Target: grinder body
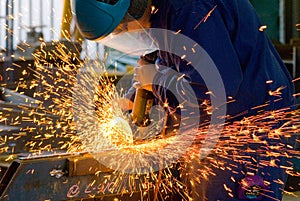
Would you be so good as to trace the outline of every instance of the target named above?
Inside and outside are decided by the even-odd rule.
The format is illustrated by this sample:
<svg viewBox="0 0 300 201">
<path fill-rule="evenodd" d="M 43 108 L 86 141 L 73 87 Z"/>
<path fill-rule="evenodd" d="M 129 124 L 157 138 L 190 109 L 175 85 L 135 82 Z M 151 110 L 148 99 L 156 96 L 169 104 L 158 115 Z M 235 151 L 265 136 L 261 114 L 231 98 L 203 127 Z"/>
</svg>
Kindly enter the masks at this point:
<svg viewBox="0 0 300 201">
<path fill-rule="evenodd" d="M 154 103 L 154 99 L 155 97 L 151 91 L 146 90 L 142 88 L 137 88 L 136 91 L 131 117 L 133 122 L 136 125 L 140 127 L 145 127 L 149 125 L 151 123 L 149 115 L 150 114 L 150 110 Z M 141 56 L 140 58 L 150 63 L 154 64 L 157 58 L 157 51 L 152 52 L 152 53 Z"/>
<path fill-rule="evenodd" d="M 153 106 L 154 100 L 154 96 L 152 92 L 144 89 L 139 88 L 139 89 L 136 90 L 136 93 L 133 106 L 132 113 L 132 120 L 137 126 L 144 127 L 148 126 L 150 123 L 150 118 L 149 116 L 151 107 Z"/>
</svg>

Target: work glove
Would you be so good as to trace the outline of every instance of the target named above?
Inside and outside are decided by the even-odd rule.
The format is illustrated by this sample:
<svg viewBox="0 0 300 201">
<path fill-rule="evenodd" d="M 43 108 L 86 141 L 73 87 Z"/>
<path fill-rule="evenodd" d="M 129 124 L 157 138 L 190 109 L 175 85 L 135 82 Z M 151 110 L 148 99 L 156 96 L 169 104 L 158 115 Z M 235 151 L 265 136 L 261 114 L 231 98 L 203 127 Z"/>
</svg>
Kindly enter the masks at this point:
<svg viewBox="0 0 300 201">
<path fill-rule="evenodd" d="M 136 88 L 141 88 L 145 89 L 149 91 L 152 91 L 153 80 L 155 76 L 158 72 L 158 68 L 156 64 L 154 64 L 150 63 L 143 59 L 139 59 L 137 63 L 138 65 L 134 70 L 134 77 L 135 83 L 132 85 Z"/>
</svg>

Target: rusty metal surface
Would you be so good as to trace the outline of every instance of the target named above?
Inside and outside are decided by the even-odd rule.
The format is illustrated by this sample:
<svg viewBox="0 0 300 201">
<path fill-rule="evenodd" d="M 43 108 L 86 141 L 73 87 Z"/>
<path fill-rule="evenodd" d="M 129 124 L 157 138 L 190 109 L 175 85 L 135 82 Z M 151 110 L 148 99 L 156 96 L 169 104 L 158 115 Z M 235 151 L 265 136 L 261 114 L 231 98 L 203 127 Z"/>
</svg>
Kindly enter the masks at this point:
<svg viewBox="0 0 300 201">
<path fill-rule="evenodd" d="M 132 180 L 132 175 L 123 175 L 122 178 L 123 185 L 116 185 L 120 178 L 114 176 L 113 171 L 103 171 L 104 166 L 99 163 L 86 153 L 77 155 L 63 153 L 61 154 L 51 154 L 43 156 L 27 157 L 26 156 L 18 157 L 12 162 L 1 180 L 0 187 L 0 198 L 4 201 L 18 201 L 27 200 L 42 201 L 49 200 L 53 201 L 74 200 L 88 199 L 92 197 L 101 199 L 102 200 L 116 200 L 116 198 L 123 198 L 120 200 L 139 200 L 135 198 L 143 196 L 150 198 L 149 189 L 145 192 L 134 190 L 126 181 Z M 85 172 L 92 167 L 98 167 L 97 172 L 94 173 L 96 169 L 89 172 Z M 138 183 L 143 180 L 136 180 L 136 186 L 142 186 Z M 75 161 L 80 162 L 75 165 Z"/>
</svg>

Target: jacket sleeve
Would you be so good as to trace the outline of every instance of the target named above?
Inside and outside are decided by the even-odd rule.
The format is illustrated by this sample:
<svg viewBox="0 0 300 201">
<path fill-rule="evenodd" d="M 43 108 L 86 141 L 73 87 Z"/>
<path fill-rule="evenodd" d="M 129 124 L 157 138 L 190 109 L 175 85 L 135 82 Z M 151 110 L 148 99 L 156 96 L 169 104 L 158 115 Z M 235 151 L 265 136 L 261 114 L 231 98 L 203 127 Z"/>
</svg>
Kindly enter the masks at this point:
<svg viewBox="0 0 300 201">
<path fill-rule="evenodd" d="M 212 0 L 206 1 L 190 1 L 178 8 L 174 7 L 167 9 L 168 13 L 172 13 L 170 17 L 165 17 L 166 21 L 162 27 L 184 35 L 188 37 L 203 48 L 213 61 L 217 68 L 222 79 L 227 96 L 235 97 L 243 78 L 242 71 L 239 59 L 232 42 L 233 37 L 232 33 L 235 33 L 230 29 L 236 29 L 235 24 L 237 20 L 233 15 L 234 9 L 230 10 L 225 20 L 222 12 L 225 12 L 223 7 Z M 153 90 L 156 96 L 163 102 L 168 102 L 169 106 L 175 107 L 183 100 L 188 101 L 193 98 L 189 97 L 195 94 L 200 105 L 204 102 L 208 100 L 210 96 L 203 78 L 198 69 L 180 57 L 182 55 L 172 55 L 167 53 L 163 53 L 160 58 L 164 61 L 163 64 L 170 68 L 163 68 L 155 78 L 156 85 Z M 180 100 L 169 92 L 170 87 L 180 94 Z M 177 45 L 176 41 L 170 44 L 170 48 Z M 206 58 L 198 57 L 199 61 Z M 193 88 L 193 93 L 188 89 Z M 189 49 L 194 47 L 183 47 Z M 200 66 L 200 68 L 205 68 L 205 66 Z"/>
</svg>

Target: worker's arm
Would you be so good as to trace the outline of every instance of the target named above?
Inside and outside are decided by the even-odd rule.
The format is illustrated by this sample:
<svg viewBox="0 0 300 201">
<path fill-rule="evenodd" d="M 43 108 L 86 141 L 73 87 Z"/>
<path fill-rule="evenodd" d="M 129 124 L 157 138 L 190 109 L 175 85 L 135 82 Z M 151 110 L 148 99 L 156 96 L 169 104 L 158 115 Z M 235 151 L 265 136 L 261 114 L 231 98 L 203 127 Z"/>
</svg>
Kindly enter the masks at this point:
<svg viewBox="0 0 300 201">
<path fill-rule="evenodd" d="M 214 1 L 206 1 L 211 3 L 202 2 L 201 8 L 195 7 L 191 3 L 184 5 L 181 9 L 168 11 L 172 14 L 164 28 L 180 33 L 195 41 L 194 45 L 198 44 L 211 58 L 219 72 L 226 91 L 227 96 L 235 97 L 239 88 L 243 78 L 241 65 L 237 54 L 231 40 L 231 32 L 225 24 L 223 18 L 215 7 L 217 5 L 210 2 Z M 163 103 L 169 103 L 167 104 L 175 110 L 183 100 L 186 104 L 196 96 L 199 104 L 210 99 L 210 95 L 204 79 L 197 68 L 206 69 L 205 65 L 200 66 L 195 63 L 191 63 L 182 59 L 182 55 L 173 55 L 169 53 L 178 48 L 178 44 L 174 39 L 173 43 L 167 44 L 170 52 L 160 52 L 159 71 L 154 78 L 153 92 L 158 99 Z M 154 16 L 156 22 L 161 21 L 166 17 L 164 13 L 160 13 Z M 192 54 L 198 54 L 199 63 L 203 60 L 209 58 L 204 58 L 197 51 Z M 174 90 L 179 94 L 179 97 L 175 97 Z M 195 47 L 186 47 L 181 48 L 192 49 Z M 210 79 L 215 79 L 212 74 Z"/>
</svg>

